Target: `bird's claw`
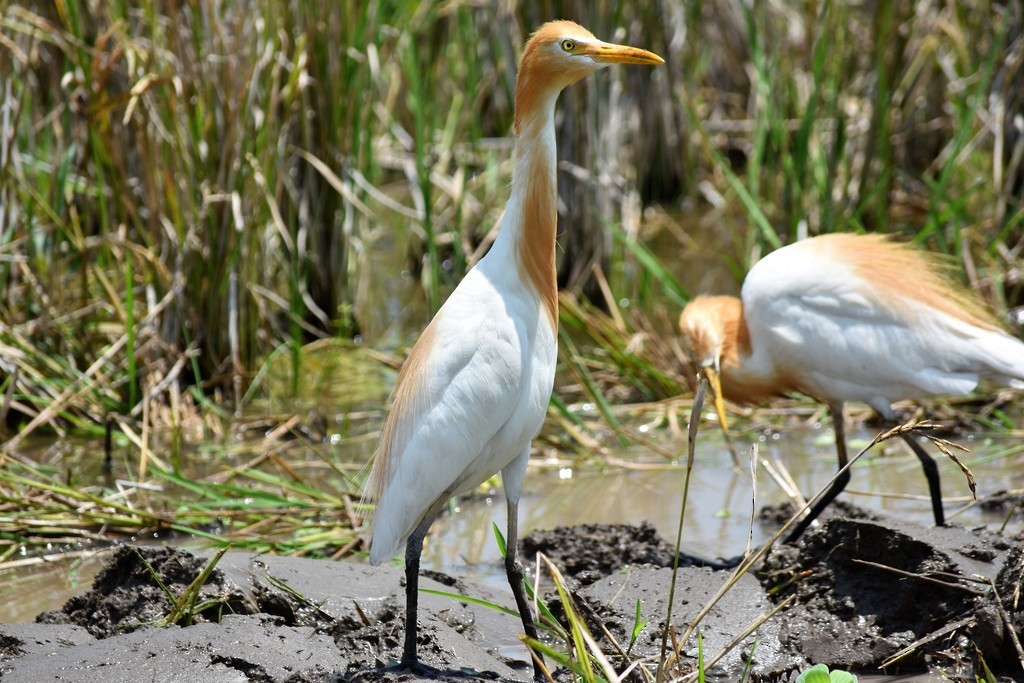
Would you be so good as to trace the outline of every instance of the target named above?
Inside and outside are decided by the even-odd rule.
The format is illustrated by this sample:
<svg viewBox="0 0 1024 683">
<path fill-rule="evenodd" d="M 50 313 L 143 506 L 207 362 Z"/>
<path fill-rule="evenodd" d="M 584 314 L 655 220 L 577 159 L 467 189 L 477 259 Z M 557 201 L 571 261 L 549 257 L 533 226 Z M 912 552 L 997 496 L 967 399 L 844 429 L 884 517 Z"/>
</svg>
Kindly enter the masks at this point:
<svg viewBox="0 0 1024 683">
<path fill-rule="evenodd" d="M 446 680 L 464 678 L 468 680 L 495 679 L 500 678 L 496 672 L 488 671 L 480 671 L 468 668 L 456 669 L 442 669 L 425 664 L 418 659 L 406 660 L 376 670 L 380 673 L 410 674 L 420 677 L 432 679 L 441 679 Z"/>
<path fill-rule="evenodd" d="M 705 558 L 684 553 L 680 553 L 679 558 L 679 567 L 700 567 L 709 568 L 713 570 L 729 570 L 733 569 L 743 562 L 745 556 L 741 555 L 730 558 L 725 558 L 719 557 L 712 559 Z"/>
<path fill-rule="evenodd" d="M 408 673 L 431 678 L 437 678 L 443 673 L 441 669 L 425 664 L 418 659 L 408 660 L 404 659 L 400 662 L 380 669 L 380 671 L 388 673 Z"/>
</svg>

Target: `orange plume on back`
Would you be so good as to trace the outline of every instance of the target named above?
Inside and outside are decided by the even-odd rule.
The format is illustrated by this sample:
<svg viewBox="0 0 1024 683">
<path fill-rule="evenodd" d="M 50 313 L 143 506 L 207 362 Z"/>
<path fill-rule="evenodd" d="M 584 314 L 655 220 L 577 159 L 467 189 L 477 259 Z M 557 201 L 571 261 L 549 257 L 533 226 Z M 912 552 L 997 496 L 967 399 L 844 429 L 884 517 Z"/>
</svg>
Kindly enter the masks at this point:
<svg viewBox="0 0 1024 683">
<path fill-rule="evenodd" d="M 839 258 L 851 264 L 859 275 L 880 293 L 880 298 L 891 303 L 896 308 L 906 307 L 908 303 L 918 304 L 925 308 L 937 310 L 969 324 L 988 329 L 1003 329 L 995 317 L 986 309 L 980 299 L 954 280 L 953 265 L 941 255 L 923 250 L 909 243 L 895 241 L 888 235 L 837 233 L 815 239 L 815 243 L 835 252 Z"/>
</svg>

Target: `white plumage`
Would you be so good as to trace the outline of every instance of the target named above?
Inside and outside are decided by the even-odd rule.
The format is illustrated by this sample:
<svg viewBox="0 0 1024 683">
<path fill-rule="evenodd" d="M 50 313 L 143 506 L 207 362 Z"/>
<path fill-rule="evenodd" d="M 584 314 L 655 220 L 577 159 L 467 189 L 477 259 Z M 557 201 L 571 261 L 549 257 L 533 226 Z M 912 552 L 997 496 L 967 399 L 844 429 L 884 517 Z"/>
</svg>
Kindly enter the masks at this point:
<svg viewBox="0 0 1024 683">
<path fill-rule="evenodd" d="M 791 391 L 803 392 L 828 403 L 834 420 L 840 467 L 847 462 L 843 433 L 842 405 L 847 401 L 864 401 L 891 422 L 895 417 L 891 405 L 894 401 L 937 395 L 960 395 L 974 390 L 982 379 L 1019 386 L 1024 378 L 1024 343 L 1004 331 L 974 296 L 951 282 L 947 267 L 937 256 L 877 235 L 830 234 L 803 240 L 768 254 L 748 272 L 740 297 L 697 297 L 684 309 L 679 322 L 682 345 L 693 362 L 715 379 L 719 374 L 723 396 L 737 402 L 756 402 Z M 904 438 L 922 462 L 930 488 L 936 524 L 944 523 L 937 467 L 932 459 L 914 439 Z M 819 501 L 788 539 L 795 539 L 847 483 L 847 472 Z"/>
<path fill-rule="evenodd" d="M 500 470 L 508 508 L 506 572 L 528 637 L 538 636 L 523 587 L 523 571 L 516 554 L 519 499 L 533 438 L 540 429 L 552 391 L 557 351 L 557 289 L 554 252 L 557 223 L 556 155 L 554 115 L 556 99 L 564 87 L 610 63 L 659 64 L 663 60 L 648 51 L 601 42 L 573 22 L 551 22 L 541 27 L 526 44 L 517 79 L 515 112 L 516 162 L 509 202 L 499 224 L 499 235 L 486 256 L 472 269 L 447 300 L 412 349 L 394 388 L 377 455 L 365 492 L 377 502 L 372 524 L 370 560 L 374 565 L 391 557 L 406 544 L 406 629 L 401 668 L 418 673 L 430 672 L 418 660 L 416 649 L 417 580 L 423 540 L 434 518 L 452 495 L 471 490 Z M 535 662 L 535 678 L 544 676 L 539 664 Z"/>
<path fill-rule="evenodd" d="M 958 395 L 974 390 L 982 379 L 1006 383 L 1024 376 L 1024 344 L 1001 330 L 991 318 L 965 308 L 941 310 L 922 297 L 916 267 L 897 260 L 906 270 L 878 280 L 867 279 L 850 256 L 863 248 L 874 251 L 895 250 L 901 257 L 923 255 L 911 247 L 873 237 L 840 234 L 807 239 L 771 253 L 753 267 L 744 282 L 741 294 L 752 354 L 742 362 L 747 372 L 767 375 L 780 373 L 799 378 L 800 390 L 828 402 L 859 401 L 867 403 L 889 418 L 893 401 L 936 395 Z M 729 395 L 728 371 L 723 367 L 723 390 Z M 899 289 L 888 289 L 894 278 L 903 286 Z M 956 302 L 951 294 L 945 300 Z"/>
<path fill-rule="evenodd" d="M 499 271 L 506 257 L 498 243 L 467 276 L 431 322 L 429 350 L 411 404 L 396 427 L 391 474 L 380 495 L 374 521 L 370 561 L 375 564 L 394 556 L 422 518 L 436 515 L 452 496 L 470 491 L 496 473 L 513 464 L 517 474 L 509 486 L 508 475 L 503 476 L 506 496 L 518 499 L 531 441 L 542 424 L 552 389 L 557 349 L 555 333 L 531 290 Z"/>
</svg>

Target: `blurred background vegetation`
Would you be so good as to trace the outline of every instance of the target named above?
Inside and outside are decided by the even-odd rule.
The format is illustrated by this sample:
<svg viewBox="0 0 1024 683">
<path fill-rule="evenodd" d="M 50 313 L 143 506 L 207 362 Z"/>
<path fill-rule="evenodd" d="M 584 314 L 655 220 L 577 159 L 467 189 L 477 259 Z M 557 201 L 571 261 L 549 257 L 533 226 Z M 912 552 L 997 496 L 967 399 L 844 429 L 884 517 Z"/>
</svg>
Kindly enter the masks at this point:
<svg viewBox="0 0 1024 683">
<path fill-rule="evenodd" d="M 685 374 L 668 332 L 690 291 L 734 290 L 759 255 L 804 235 L 841 230 L 895 232 L 952 256 L 964 279 L 1004 317 L 1021 306 L 1024 232 L 1024 36 L 1020 3 L 991 1 L 841 2 L 553 0 L 549 2 L 310 0 L 57 0 L 3 3 L 0 37 L 0 415 L 10 437 L 37 429 L 97 433 L 115 416 L 124 425 L 184 430 L 239 416 L 271 358 L 283 361 L 293 388 L 309 370 L 301 348 L 320 339 L 395 352 L 410 343 L 454 284 L 487 247 L 507 195 L 514 82 L 519 51 L 530 31 L 548 18 L 574 18 L 604 39 L 647 47 L 667 59 L 660 70 L 614 68 L 563 93 L 559 108 L 560 277 L 563 288 L 563 398 L 574 389 L 597 400 L 656 399 L 685 391 Z"/>
</svg>

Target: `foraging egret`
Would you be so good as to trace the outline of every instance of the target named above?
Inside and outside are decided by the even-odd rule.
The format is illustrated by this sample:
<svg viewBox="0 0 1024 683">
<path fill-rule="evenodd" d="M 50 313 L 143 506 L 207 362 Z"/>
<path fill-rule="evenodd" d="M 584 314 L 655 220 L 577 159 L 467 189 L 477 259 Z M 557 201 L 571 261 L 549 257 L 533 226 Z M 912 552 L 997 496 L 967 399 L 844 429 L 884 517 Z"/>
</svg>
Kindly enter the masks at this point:
<svg viewBox="0 0 1024 683">
<path fill-rule="evenodd" d="M 470 271 L 435 316 L 412 349 L 396 381 L 366 493 L 376 501 L 369 561 L 374 565 L 392 557 L 405 542 L 407 611 L 402 667 L 417 673 L 428 670 L 417 658 L 417 579 L 423 540 L 433 520 L 452 496 L 471 490 L 501 470 L 508 513 L 506 571 L 527 636 L 537 635 L 524 590 L 524 571 L 517 559 L 517 509 L 533 437 L 539 432 L 552 391 L 556 360 L 558 311 L 555 260 L 557 208 L 554 108 L 558 95 L 566 86 L 612 63 L 658 65 L 664 60 L 645 50 L 602 42 L 573 22 L 557 21 L 544 24 L 526 43 L 517 76 L 515 99 L 515 162 L 510 197 L 499 223 L 499 233 L 488 253 Z M 535 663 L 535 676 L 542 676 L 539 664 Z"/>
<path fill-rule="evenodd" d="M 721 396 L 742 403 L 756 402 L 794 390 L 827 402 L 832 416 L 840 469 L 847 463 L 842 406 L 847 401 L 864 401 L 888 421 L 895 422 L 892 401 L 935 395 L 959 395 L 973 390 L 982 379 L 1018 385 L 1024 380 L 1024 343 L 1005 332 L 975 297 L 948 280 L 945 265 L 934 255 L 878 235 L 830 234 L 799 241 L 767 255 L 748 272 L 740 297 L 697 297 L 684 308 L 679 321 L 681 342 L 689 358 L 704 371 L 716 394 L 716 407 L 724 426 Z M 936 525 L 944 524 L 938 469 L 933 459 L 911 435 L 902 436 L 921 462 L 929 486 Z M 794 541 L 848 483 L 849 471 L 842 473 L 785 540 Z"/>
</svg>

